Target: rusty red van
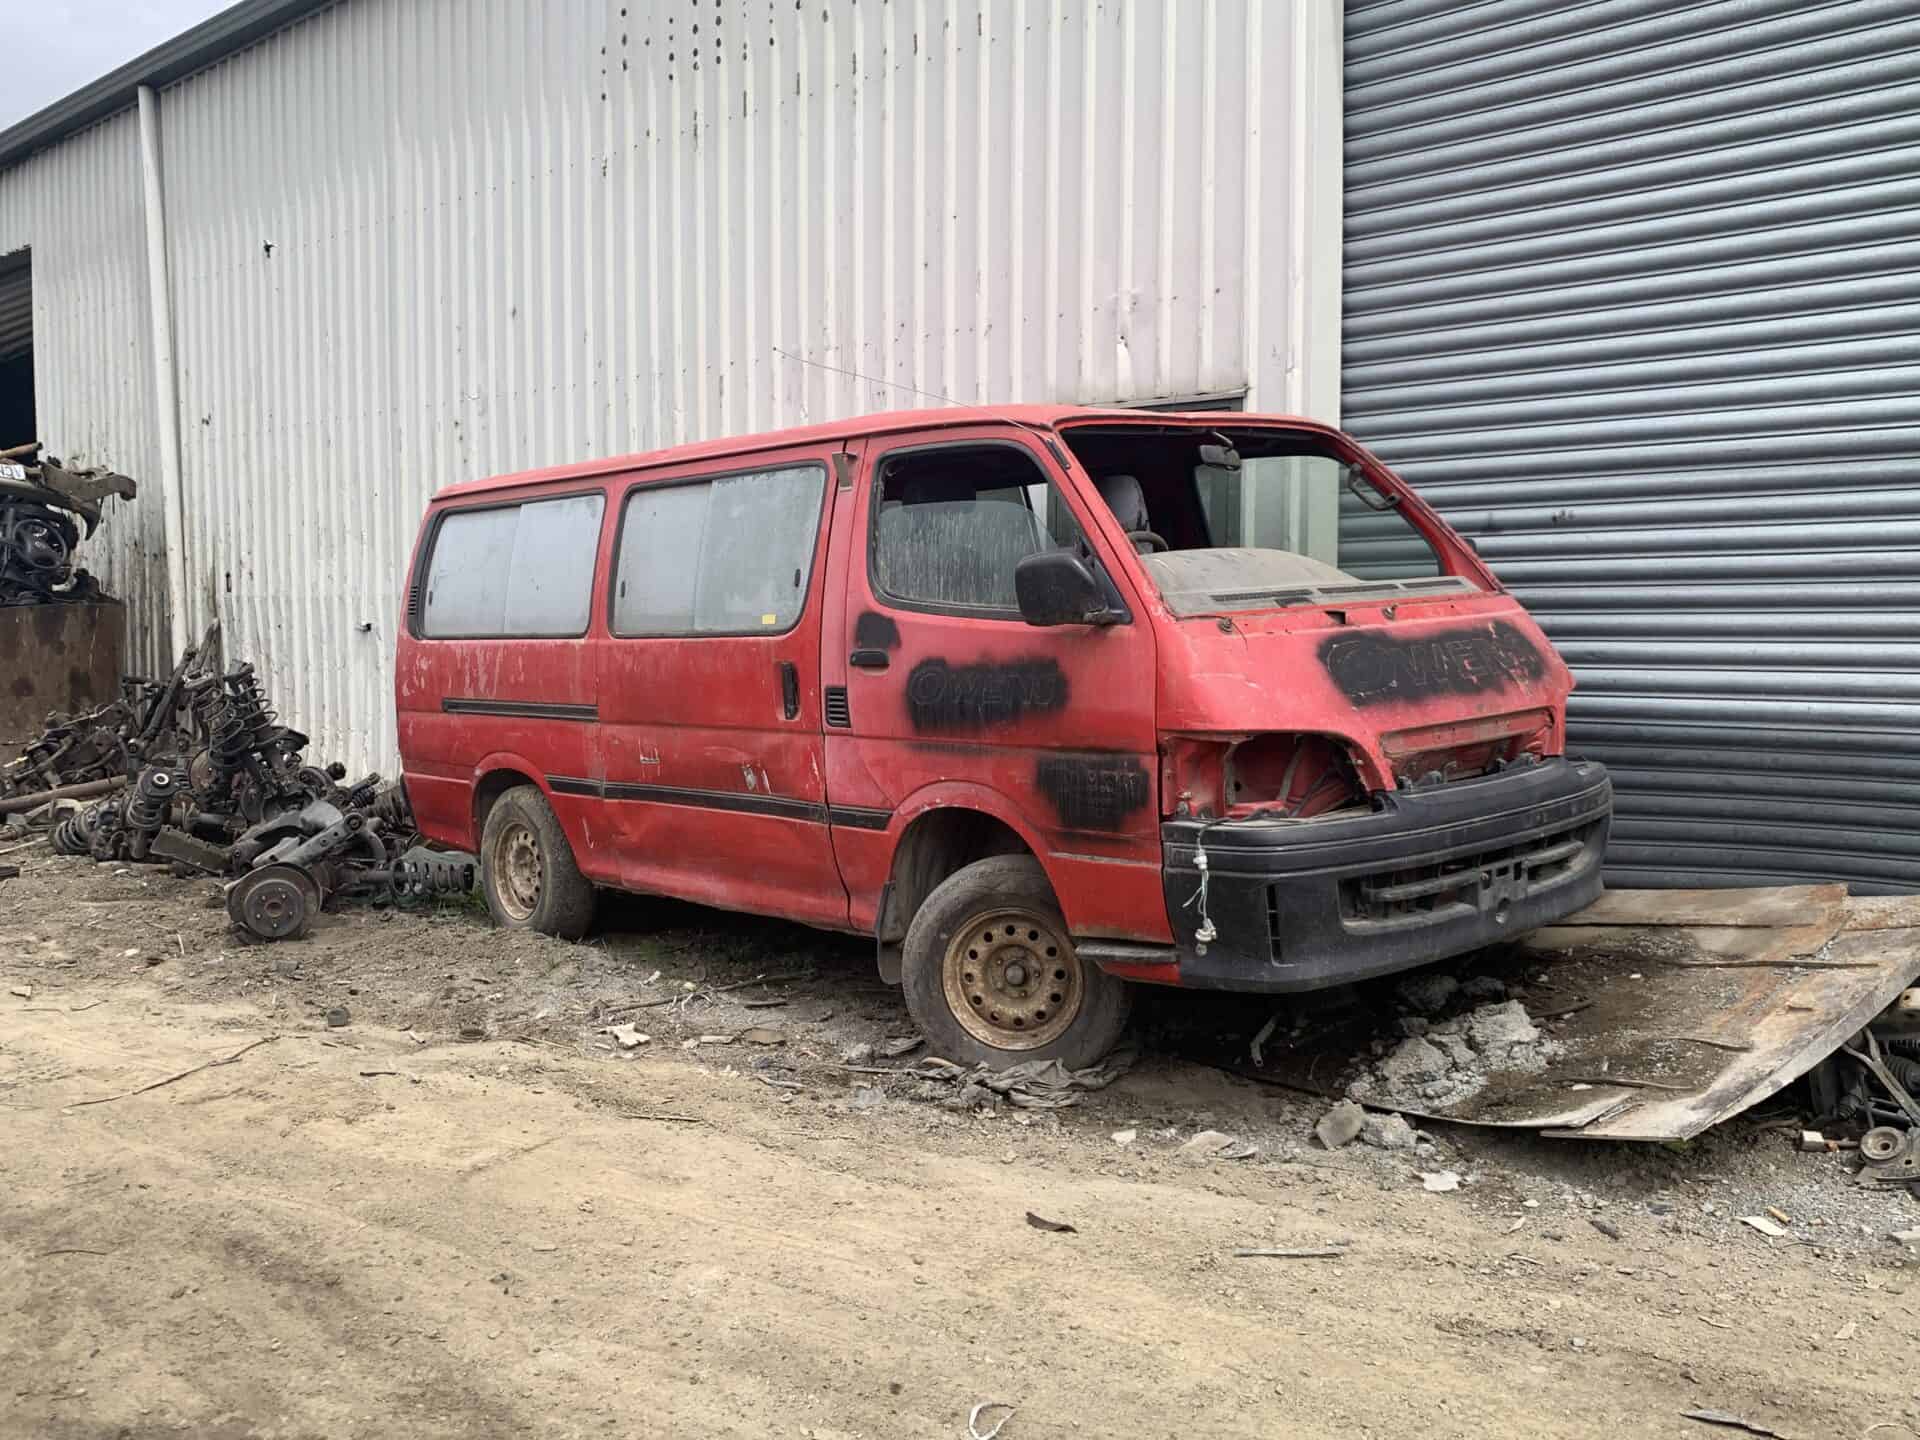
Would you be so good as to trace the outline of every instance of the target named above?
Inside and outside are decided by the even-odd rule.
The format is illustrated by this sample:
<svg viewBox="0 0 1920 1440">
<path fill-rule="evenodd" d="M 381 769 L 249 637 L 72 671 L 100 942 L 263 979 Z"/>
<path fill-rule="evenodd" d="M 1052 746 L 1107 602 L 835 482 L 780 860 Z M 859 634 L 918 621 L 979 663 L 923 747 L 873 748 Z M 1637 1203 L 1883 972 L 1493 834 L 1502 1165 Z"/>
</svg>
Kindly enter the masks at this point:
<svg viewBox="0 0 1920 1440">
<path fill-rule="evenodd" d="M 936 1051 L 957 1059 L 1092 1061 L 1120 1035 L 1133 982 L 1264 992 L 1308 991 L 1422 965 L 1563 917 L 1596 897 L 1612 806 L 1606 771 L 1563 750 L 1568 668 L 1467 543 L 1380 462 L 1341 431 L 1295 418 L 1009 406 L 891 414 L 456 485 L 431 502 L 416 545 L 397 660 L 396 699 L 407 789 L 427 836 L 480 854 L 487 902 L 498 924 L 578 937 L 589 925 L 597 887 L 656 893 L 868 935 Z"/>
</svg>

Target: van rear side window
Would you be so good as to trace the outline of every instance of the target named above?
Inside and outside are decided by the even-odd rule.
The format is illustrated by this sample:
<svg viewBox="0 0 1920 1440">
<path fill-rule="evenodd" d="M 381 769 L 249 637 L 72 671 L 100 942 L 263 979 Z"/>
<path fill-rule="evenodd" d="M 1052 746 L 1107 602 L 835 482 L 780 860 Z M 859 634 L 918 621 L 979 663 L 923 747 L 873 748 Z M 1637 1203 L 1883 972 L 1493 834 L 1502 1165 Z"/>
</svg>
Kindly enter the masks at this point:
<svg viewBox="0 0 1920 1440">
<path fill-rule="evenodd" d="M 452 511 L 443 516 L 434 537 L 420 613 L 420 633 L 427 638 L 576 637 L 586 634 L 604 498 L 596 493 L 522 504 Z"/>
<path fill-rule="evenodd" d="M 783 633 L 797 624 L 808 588 L 825 493 L 825 468 L 813 464 L 636 489 L 626 500 L 615 567 L 611 630 L 622 637 Z"/>
</svg>

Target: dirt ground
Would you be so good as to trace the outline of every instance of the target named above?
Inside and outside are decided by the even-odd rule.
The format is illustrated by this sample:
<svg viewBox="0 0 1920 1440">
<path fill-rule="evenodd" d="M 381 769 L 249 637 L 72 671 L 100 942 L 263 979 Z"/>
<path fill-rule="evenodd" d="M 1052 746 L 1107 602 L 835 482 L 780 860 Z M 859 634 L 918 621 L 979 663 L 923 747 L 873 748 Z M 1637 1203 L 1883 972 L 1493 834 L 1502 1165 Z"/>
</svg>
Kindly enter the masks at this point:
<svg viewBox="0 0 1920 1440">
<path fill-rule="evenodd" d="M 1914 1199 L 1855 1187 L 1843 1158 L 1793 1153 L 1785 1104 L 1679 1149 L 1635 1150 L 1437 1126 L 1418 1152 L 1318 1148 L 1310 1131 L 1327 1104 L 1180 1059 L 1177 1036 L 1219 1015 L 1177 995 L 1143 1006 L 1143 1055 L 1123 1080 L 1066 1111 L 955 1110 L 950 1086 L 912 1076 L 906 1015 L 860 943 L 675 905 L 620 900 L 582 946 L 494 932 L 476 910 L 342 910 L 300 943 L 242 945 L 203 883 L 55 858 L 38 849 L 0 896 L 0 1435 L 42 1437 L 625 1436 L 961 1437 L 981 1401 L 1016 1405 L 1001 1436 L 1711 1436 L 1682 1411 L 1717 1409 L 1786 1436 L 1920 1437 L 1915 1253 L 1887 1236 L 1920 1223 Z M 1209 1127 L 1257 1149 L 1243 1160 L 1182 1158 L 1181 1144 Z M 1236 1248 L 1332 1246 L 1333 1258 L 1236 1258 Z M 1771 1240 L 1737 1221 L 1772 1205 L 1791 1233 Z M 604 1029 L 622 1022 L 651 1037 L 626 1050 Z M 1421 1174 L 1458 1173 L 1458 1191 L 1430 1193 Z"/>
</svg>

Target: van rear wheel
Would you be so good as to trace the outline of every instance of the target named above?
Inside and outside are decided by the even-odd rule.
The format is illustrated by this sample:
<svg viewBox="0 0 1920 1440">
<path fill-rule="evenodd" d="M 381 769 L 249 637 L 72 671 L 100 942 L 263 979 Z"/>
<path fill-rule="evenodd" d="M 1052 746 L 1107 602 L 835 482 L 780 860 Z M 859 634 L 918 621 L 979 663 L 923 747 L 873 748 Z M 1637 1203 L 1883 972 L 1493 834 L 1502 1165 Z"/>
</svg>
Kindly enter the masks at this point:
<svg viewBox="0 0 1920 1440">
<path fill-rule="evenodd" d="M 1025 855 L 1001 855 L 978 861 L 959 870 L 933 890 L 912 920 L 903 946 L 902 979 L 907 1008 L 935 1051 L 955 1061 L 1006 1066 L 1033 1060 L 1058 1060 L 1071 1069 L 1094 1064 L 1111 1049 L 1125 1028 L 1129 999 L 1126 984 L 1078 957 L 1052 891 L 1038 862 Z"/>
<path fill-rule="evenodd" d="M 581 938 L 591 922 L 595 900 L 594 886 L 581 875 L 568 841 L 548 802 L 538 789 L 528 784 L 506 791 L 490 809 L 483 830 L 481 849 L 482 886 L 494 923 L 508 929 L 526 929 L 570 940 Z"/>
</svg>

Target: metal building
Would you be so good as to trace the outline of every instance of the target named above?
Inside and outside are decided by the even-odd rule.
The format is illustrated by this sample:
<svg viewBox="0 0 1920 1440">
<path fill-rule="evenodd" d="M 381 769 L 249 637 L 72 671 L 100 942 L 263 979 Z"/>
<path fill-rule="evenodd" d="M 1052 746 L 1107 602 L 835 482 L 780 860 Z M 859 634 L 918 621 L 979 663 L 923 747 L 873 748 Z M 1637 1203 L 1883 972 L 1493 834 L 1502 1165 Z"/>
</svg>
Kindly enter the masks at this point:
<svg viewBox="0 0 1920 1440">
<path fill-rule="evenodd" d="M 1549 626 L 1580 674 L 1573 738 L 1620 773 L 1615 879 L 1643 885 L 1835 876 L 1878 887 L 1920 888 L 1919 382 L 1914 317 L 1920 313 L 1920 23 L 1905 0 L 1592 0 L 807 0 L 250 0 L 0 136 L 0 418 L 21 400 L 55 453 L 142 475 L 148 492 L 114 518 L 91 562 L 135 608 L 134 661 L 149 668 L 214 615 L 321 749 L 365 766 L 391 764 L 390 662 L 406 548 L 427 495 L 470 476 L 947 398 L 1233 403 L 1343 420 L 1447 510 Z M 177 495 L 183 567 L 168 571 L 167 500 Z"/>
</svg>

